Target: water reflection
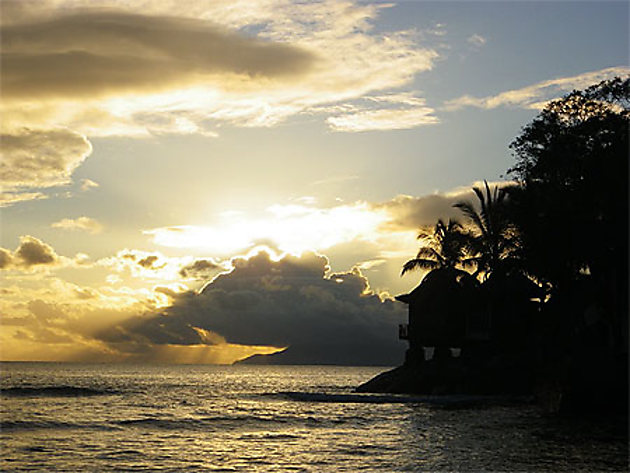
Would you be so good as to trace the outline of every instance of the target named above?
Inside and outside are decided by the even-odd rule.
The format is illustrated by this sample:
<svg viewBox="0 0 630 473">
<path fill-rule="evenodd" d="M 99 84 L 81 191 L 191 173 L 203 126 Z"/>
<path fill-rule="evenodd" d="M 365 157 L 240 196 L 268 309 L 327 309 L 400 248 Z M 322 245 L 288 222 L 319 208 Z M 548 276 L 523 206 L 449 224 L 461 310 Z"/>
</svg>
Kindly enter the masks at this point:
<svg viewBox="0 0 630 473">
<path fill-rule="evenodd" d="M 544 414 L 536 406 L 498 407 L 453 410 L 435 407 L 414 406 L 410 413 L 405 435 L 410 447 L 405 451 L 410 455 L 405 462 L 413 469 L 431 471 L 441 470 L 460 471 L 627 471 L 628 461 L 627 432 L 622 421 L 614 424 L 604 423 L 593 419 L 579 420 L 551 417 Z"/>
<path fill-rule="evenodd" d="M 366 402 L 351 389 L 374 375 L 378 369 L 327 367 L 155 367 L 103 366 L 91 367 L 11 366 L 3 372 L 2 387 L 35 386 L 41 394 L 50 391 L 46 386 L 76 386 L 102 391 L 101 395 L 77 396 L 3 396 L 0 408 L 2 453 L 0 471 L 40 470 L 91 471 L 125 471 L 134 469 L 192 471 L 220 469 L 245 472 L 288 471 L 460 471 L 626 471 L 627 443 L 624 431 L 586 421 L 571 422 L 544 417 L 534 406 L 447 409 L 419 403 Z M 297 398 L 286 397 L 287 392 L 305 393 Z"/>
</svg>

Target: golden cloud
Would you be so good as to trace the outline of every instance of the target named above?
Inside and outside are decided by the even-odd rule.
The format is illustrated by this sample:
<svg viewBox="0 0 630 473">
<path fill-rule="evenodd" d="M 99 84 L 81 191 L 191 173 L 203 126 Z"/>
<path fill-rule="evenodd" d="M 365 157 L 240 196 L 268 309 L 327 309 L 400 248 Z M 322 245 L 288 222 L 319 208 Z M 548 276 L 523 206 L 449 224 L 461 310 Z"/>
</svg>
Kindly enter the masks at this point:
<svg viewBox="0 0 630 473">
<path fill-rule="evenodd" d="M 16 250 L 12 252 L 4 248 L 0 248 L 0 269 L 24 269 L 29 270 L 33 268 L 54 266 L 60 264 L 60 258 L 51 246 L 32 236 L 27 235 L 20 237 L 20 243 Z"/>
<path fill-rule="evenodd" d="M 88 10 L 65 14 L 44 20 L 23 21 L 3 28 L 2 75 L 0 79 L 5 100 L 53 98 L 78 98 L 163 90 L 179 85 L 211 82 L 215 74 L 235 74 L 239 76 L 268 78 L 290 75 L 301 75 L 311 67 L 315 58 L 312 53 L 291 45 L 271 43 L 239 34 L 205 20 L 136 14 L 106 10 Z"/>
<path fill-rule="evenodd" d="M 222 274 L 209 283 L 199 293 L 187 292 L 178 294 L 171 305 L 150 316 L 136 317 L 96 334 L 100 339 L 113 346 L 138 343 L 153 347 L 171 345 L 196 347 L 202 344 L 219 347 L 232 344 L 252 349 L 264 347 L 278 351 L 288 346 L 282 358 L 295 363 L 323 362 L 328 363 L 394 363 L 401 358 L 404 347 L 395 337 L 396 324 L 402 319 L 405 310 L 388 299 L 384 300 L 372 292 L 366 279 L 357 268 L 347 272 L 329 274 L 328 259 L 323 256 L 307 252 L 299 257 L 287 255 L 277 260 L 272 259 L 268 253 L 261 252 L 248 258 L 234 259 L 232 272 Z"/>
<path fill-rule="evenodd" d="M 373 32 L 372 25 L 384 5 L 363 5 L 353 2 L 326 1 L 311 3 L 271 0 L 263 2 L 238 1 L 188 2 L 143 2 L 140 15 L 125 1 L 54 1 L 42 2 L 3 2 L 2 100 L 3 132 L 16 144 L 8 154 L 3 177 L 10 188 L 19 188 L 22 194 L 5 197 L 6 204 L 40 195 L 25 188 L 46 187 L 68 184 L 73 170 L 91 153 L 86 137 L 121 135 L 143 136 L 165 133 L 216 135 L 216 127 L 224 123 L 240 126 L 272 126 L 287 118 L 326 105 L 355 100 L 373 92 L 408 85 L 417 73 L 431 69 L 438 53 L 418 46 L 415 31 Z M 416 104 L 395 112 L 369 108 L 354 116 L 330 118 L 329 124 L 338 130 L 410 128 L 436 121 L 428 107 Z"/>
<path fill-rule="evenodd" d="M 0 136 L 2 144 L 0 151 L 0 180 L 5 190 L 10 190 L 35 187 L 42 188 L 63 185 L 69 183 L 71 174 L 91 153 L 92 147 L 88 140 L 80 134 L 64 128 L 48 129 L 21 128 L 3 132 Z M 31 194 L 34 198 L 39 194 Z"/>
<path fill-rule="evenodd" d="M 293 347 L 278 357 L 301 362 L 319 359 L 322 340 L 330 343 L 327 362 L 384 362 L 388 360 L 372 358 L 362 341 L 371 347 L 378 345 L 391 355 L 390 362 L 399 354 L 395 335 L 388 327 L 394 327 L 403 313 L 372 288 L 407 290 L 412 279 L 399 279 L 401 264 L 417 251 L 416 234 L 418 227 L 434 224 L 436 219 L 456 216 L 452 204 L 460 200 L 474 198 L 468 186 L 448 192 L 419 197 L 401 195 L 381 203 L 359 203 L 322 209 L 309 205 L 296 204 L 270 207 L 269 214 L 281 222 L 282 235 L 307 223 L 308 232 L 318 235 L 319 240 L 307 240 L 309 244 L 329 245 L 327 252 L 336 264 L 352 270 L 333 272 L 327 257 L 311 252 L 277 255 L 258 250 L 232 260 L 229 266 L 212 258 L 166 256 L 157 251 L 123 250 L 111 257 L 85 264 L 86 256 L 77 255 L 74 259 L 62 257 L 49 245 L 32 236 L 23 236 L 15 252 L 0 248 L 0 268 L 12 270 L 6 273 L 11 284 L 3 287 L 0 309 L 4 316 L 0 334 L 7 359 L 26 359 L 38 350 L 51 359 L 74 359 L 99 355 L 114 360 L 192 361 L 226 363 L 257 353 L 274 353 L 288 346 Z M 64 268 L 81 267 L 83 271 L 117 272 L 117 278 L 108 277 L 106 285 L 78 285 L 46 273 L 46 277 L 33 271 L 38 268 Z M 168 231 L 187 239 L 193 227 L 177 228 Z M 293 245 L 304 237 L 297 234 L 298 240 L 287 240 L 284 244 Z M 245 215 L 231 215 L 228 219 L 241 218 L 251 223 Z"/>
<path fill-rule="evenodd" d="M 89 217 L 82 216 L 74 219 L 65 218 L 59 221 L 52 223 L 51 226 L 53 228 L 58 228 L 66 230 L 79 230 L 94 234 L 102 232 L 103 227 L 98 221 Z"/>
</svg>

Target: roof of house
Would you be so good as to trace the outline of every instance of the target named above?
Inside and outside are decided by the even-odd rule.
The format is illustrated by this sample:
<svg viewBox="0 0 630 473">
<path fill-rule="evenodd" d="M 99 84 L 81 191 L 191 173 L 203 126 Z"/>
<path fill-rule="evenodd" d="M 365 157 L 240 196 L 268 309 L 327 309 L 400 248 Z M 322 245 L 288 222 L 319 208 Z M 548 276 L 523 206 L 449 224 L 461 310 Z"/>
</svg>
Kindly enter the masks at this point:
<svg viewBox="0 0 630 473">
<path fill-rule="evenodd" d="M 429 304 L 439 301 L 444 304 L 449 304 L 450 297 L 456 297 L 478 285 L 472 276 L 465 272 L 454 268 L 442 268 L 433 270 L 426 275 L 418 286 L 414 290 L 407 294 L 396 296 L 396 300 L 408 304 L 412 302 L 423 304 Z"/>
</svg>

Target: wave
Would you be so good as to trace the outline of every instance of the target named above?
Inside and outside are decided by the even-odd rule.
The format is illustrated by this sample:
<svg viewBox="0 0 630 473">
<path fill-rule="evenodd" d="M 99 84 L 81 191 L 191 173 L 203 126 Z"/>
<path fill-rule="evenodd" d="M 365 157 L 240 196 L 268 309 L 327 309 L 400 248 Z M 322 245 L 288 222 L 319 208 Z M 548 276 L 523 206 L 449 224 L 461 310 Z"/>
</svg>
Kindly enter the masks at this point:
<svg viewBox="0 0 630 473">
<path fill-rule="evenodd" d="M 60 431 L 73 430 L 111 430 L 142 429 L 168 431 L 221 431 L 227 429 L 238 429 L 244 426 L 248 428 L 257 426 L 264 430 L 279 424 L 284 425 L 306 425 L 313 426 L 317 421 L 311 417 L 307 417 L 296 415 L 292 416 L 272 415 L 267 416 L 253 415 L 219 415 L 194 418 L 190 417 L 179 418 L 157 417 L 147 417 L 113 420 L 81 423 L 77 422 L 68 422 L 56 420 L 26 420 L 2 421 L 0 428 L 4 431 L 43 430 L 56 430 Z"/>
<path fill-rule="evenodd" d="M 395 404 L 425 404 L 447 408 L 467 407 L 508 403 L 520 403 L 527 402 L 529 398 L 510 396 L 466 395 L 431 395 L 419 396 L 399 394 L 372 394 L 309 392 L 279 392 L 277 393 L 267 393 L 266 396 L 275 396 L 300 402 L 337 403 Z"/>
<path fill-rule="evenodd" d="M 39 430 L 72 430 L 76 429 L 99 430 L 120 430 L 120 427 L 101 423 L 76 423 L 46 420 L 37 420 L 35 421 L 2 421 L 1 426 L 3 431 Z"/>
<path fill-rule="evenodd" d="M 300 402 L 335 403 L 368 403 L 372 404 L 399 403 L 412 403 L 425 402 L 425 398 L 414 397 L 402 395 L 355 394 L 332 393 L 318 392 L 279 392 L 277 393 L 268 393 L 269 396 L 276 396 Z"/>
<path fill-rule="evenodd" d="M 85 387 L 69 386 L 44 386 L 42 387 L 19 387 L 3 388 L 0 390 L 0 394 L 5 396 L 20 397 L 67 397 L 92 396 L 118 394 L 118 392 L 110 390 L 89 388 Z"/>
<path fill-rule="evenodd" d="M 298 416 L 283 416 L 271 415 L 267 416 L 251 415 L 242 415 L 210 416 L 194 418 L 174 418 L 152 417 L 119 420 L 115 422 L 118 426 L 129 427 L 154 428 L 164 430 L 174 430 L 185 429 L 185 430 L 225 428 L 259 424 L 284 424 L 296 422 L 303 422 L 308 419 Z"/>
</svg>

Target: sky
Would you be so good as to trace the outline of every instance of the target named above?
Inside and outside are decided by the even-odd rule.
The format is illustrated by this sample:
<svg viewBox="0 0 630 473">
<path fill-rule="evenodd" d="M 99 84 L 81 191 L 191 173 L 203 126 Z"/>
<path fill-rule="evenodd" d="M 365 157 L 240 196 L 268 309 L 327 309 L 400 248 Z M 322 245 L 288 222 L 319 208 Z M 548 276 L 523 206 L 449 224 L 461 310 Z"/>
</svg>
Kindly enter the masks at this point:
<svg viewBox="0 0 630 473">
<path fill-rule="evenodd" d="M 472 197 L 471 187 L 485 180 L 501 184 L 514 161 L 508 145 L 549 100 L 608 78 L 629 75 L 629 2 L 425 1 L 162 0 L 2 0 L 1 7 L 1 124 L 0 358 L 6 360 L 230 363 L 252 355 L 280 353 L 293 363 L 398 364 L 406 345 L 397 339 L 397 324 L 405 321 L 406 307 L 391 297 L 414 289 L 423 273 L 400 275 L 401 265 L 416 254 L 418 228 L 458 215 L 452 204 Z"/>
</svg>

